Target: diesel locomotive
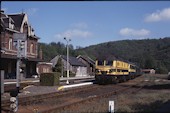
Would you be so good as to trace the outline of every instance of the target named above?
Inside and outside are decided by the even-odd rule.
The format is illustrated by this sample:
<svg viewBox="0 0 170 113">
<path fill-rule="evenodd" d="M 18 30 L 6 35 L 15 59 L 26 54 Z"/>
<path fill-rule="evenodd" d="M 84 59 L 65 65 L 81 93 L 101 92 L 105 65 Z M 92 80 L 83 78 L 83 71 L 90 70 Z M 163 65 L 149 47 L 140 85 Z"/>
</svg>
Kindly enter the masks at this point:
<svg viewBox="0 0 170 113">
<path fill-rule="evenodd" d="M 98 83 L 104 84 L 107 83 L 117 83 L 126 81 L 134 78 L 140 75 L 141 75 L 141 71 L 139 67 L 136 65 L 132 63 L 119 60 L 101 60 L 103 61 L 96 60 L 95 67 L 95 81 Z"/>
</svg>

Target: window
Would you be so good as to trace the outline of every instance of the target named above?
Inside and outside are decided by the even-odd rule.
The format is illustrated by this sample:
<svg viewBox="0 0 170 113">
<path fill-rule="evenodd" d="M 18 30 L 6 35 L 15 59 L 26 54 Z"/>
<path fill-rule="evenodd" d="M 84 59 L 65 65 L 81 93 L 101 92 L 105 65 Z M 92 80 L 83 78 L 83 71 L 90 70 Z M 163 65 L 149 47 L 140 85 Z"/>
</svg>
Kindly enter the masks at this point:
<svg viewBox="0 0 170 113">
<path fill-rule="evenodd" d="M 12 38 L 10 38 L 9 41 L 9 50 L 12 50 Z"/>
<path fill-rule="evenodd" d="M 28 24 L 26 23 L 24 23 L 23 29 L 23 33 L 29 34 L 28 33 Z"/>
<path fill-rule="evenodd" d="M 135 66 L 131 65 L 130 64 L 130 69 L 135 69 Z"/>
<path fill-rule="evenodd" d="M 122 72 L 128 72 L 128 70 L 122 70 Z"/>
<path fill-rule="evenodd" d="M 49 72 L 49 68 L 48 69 L 47 67 L 46 72 Z"/>
<path fill-rule="evenodd" d="M 119 69 L 117 69 L 117 72 L 123 72 Z"/>
<path fill-rule="evenodd" d="M 106 61 L 106 66 L 112 66 L 113 65 L 113 61 Z"/>
<path fill-rule="evenodd" d="M 32 55 L 33 51 L 33 43 L 31 43 L 30 48 L 30 52 Z"/>
<path fill-rule="evenodd" d="M 43 68 L 43 72 L 45 73 L 46 72 L 46 68 Z"/>
<path fill-rule="evenodd" d="M 49 72 L 49 68 L 43 67 L 43 73 L 48 73 Z"/>
<path fill-rule="evenodd" d="M 14 29 L 14 24 L 10 23 L 9 24 L 9 28 Z"/>
<path fill-rule="evenodd" d="M 98 65 L 104 65 L 104 62 L 102 61 L 98 61 Z"/>
</svg>

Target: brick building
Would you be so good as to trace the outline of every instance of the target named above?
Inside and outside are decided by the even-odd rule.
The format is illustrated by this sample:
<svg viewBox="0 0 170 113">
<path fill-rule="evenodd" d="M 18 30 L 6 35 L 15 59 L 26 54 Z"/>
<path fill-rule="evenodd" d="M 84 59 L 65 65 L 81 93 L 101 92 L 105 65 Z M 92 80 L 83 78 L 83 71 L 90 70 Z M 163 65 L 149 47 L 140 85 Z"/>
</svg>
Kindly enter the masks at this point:
<svg viewBox="0 0 170 113">
<path fill-rule="evenodd" d="M 38 75 L 42 74 L 43 73 L 48 73 L 52 72 L 52 63 L 50 62 L 39 62 L 37 65 L 37 71 Z"/>
<path fill-rule="evenodd" d="M 24 76 L 27 78 L 31 77 L 32 75 L 36 74 L 36 66 L 38 61 L 40 61 L 40 59 L 38 57 L 38 40 L 39 38 L 35 35 L 33 27 L 29 25 L 28 18 L 27 14 L 23 13 L 11 14 L 5 14 L 4 11 L 1 10 L 1 37 L 0 42 L 1 40 L 0 50 L 1 54 L 0 63 L 0 69 L 5 71 L 5 78 L 16 78 L 16 67 L 17 55 L 17 51 L 13 43 L 13 34 L 16 33 L 25 33 L 27 37 L 27 57 L 26 59 L 22 59 L 22 61 L 21 65 L 24 70 Z"/>
</svg>

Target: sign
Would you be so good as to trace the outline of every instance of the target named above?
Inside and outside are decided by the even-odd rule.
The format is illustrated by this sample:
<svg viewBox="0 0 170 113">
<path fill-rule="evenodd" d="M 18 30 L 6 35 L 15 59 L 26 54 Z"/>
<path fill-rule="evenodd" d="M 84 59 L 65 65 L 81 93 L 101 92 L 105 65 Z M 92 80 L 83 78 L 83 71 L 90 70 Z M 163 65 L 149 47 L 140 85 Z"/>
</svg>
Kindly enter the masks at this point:
<svg viewBox="0 0 170 113">
<path fill-rule="evenodd" d="M 18 41 L 17 39 L 17 51 L 18 49 L 17 57 L 20 58 L 26 58 L 27 56 L 27 41 L 23 41 L 19 39 Z"/>
<path fill-rule="evenodd" d="M 15 33 L 14 32 L 13 37 L 14 42 L 18 40 L 26 41 L 27 39 L 26 34 L 24 33 Z"/>
<path fill-rule="evenodd" d="M 14 33 L 13 36 L 13 43 L 16 48 L 18 53 L 17 52 L 17 57 L 20 58 L 26 58 L 27 56 L 27 35 L 24 33 Z"/>
<path fill-rule="evenodd" d="M 114 113 L 114 101 L 109 101 L 109 113 Z"/>
</svg>

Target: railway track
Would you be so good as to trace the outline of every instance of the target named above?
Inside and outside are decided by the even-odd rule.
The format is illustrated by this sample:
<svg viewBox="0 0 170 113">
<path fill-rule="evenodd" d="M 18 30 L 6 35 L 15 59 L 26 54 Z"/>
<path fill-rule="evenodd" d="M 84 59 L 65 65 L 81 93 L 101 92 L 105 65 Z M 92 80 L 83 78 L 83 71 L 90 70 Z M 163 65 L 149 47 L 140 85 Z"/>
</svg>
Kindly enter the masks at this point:
<svg viewBox="0 0 170 113">
<path fill-rule="evenodd" d="M 140 83 L 135 83 L 134 81 L 134 85 L 127 86 L 129 85 L 122 83 L 121 83 L 117 85 L 94 85 L 86 87 L 79 88 L 71 90 L 63 91 L 60 92 L 47 94 L 39 95 L 31 97 L 19 98 L 19 109 L 18 113 L 30 113 L 34 112 L 49 113 L 55 111 L 55 112 L 59 112 L 66 108 L 80 104 L 89 101 L 93 101 L 102 98 L 107 97 L 121 93 L 125 92 L 129 92 L 134 93 L 142 89 L 142 85 L 141 87 L 134 88 L 135 85 L 142 84 Z M 9 107 L 10 102 L 4 102 L 1 104 L 5 105 L 2 107 L 6 108 L 6 112 L 7 111 L 7 107 Z M 133 82 L 131 81 L 127 81 L 131 83 Z"/>
<path fill-rule="evenodd" d="M 45 94 L 31 96 L 25 97 L 19 97 L 19 104 L 23 106 L 25 105 L 29 105 L 33 103 L 37 103 L 45 99 L 56 98 L 60 98 L 64 96 L 71 95 L 78 92 L 92 90 L 92 89 L 96 89 L 97 88 L 96 85 L 92 85 L 94 86 L 84 86 L 86 87 L 75 88 L 71 90 L 67 90 L 56 92 Z M 9 99 L 6 99 L 2 101 L 1 107 L 6 109 L 8 112 L 10 104 L 10 103 Z"/>
</svg>

